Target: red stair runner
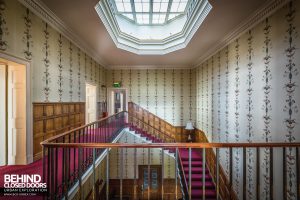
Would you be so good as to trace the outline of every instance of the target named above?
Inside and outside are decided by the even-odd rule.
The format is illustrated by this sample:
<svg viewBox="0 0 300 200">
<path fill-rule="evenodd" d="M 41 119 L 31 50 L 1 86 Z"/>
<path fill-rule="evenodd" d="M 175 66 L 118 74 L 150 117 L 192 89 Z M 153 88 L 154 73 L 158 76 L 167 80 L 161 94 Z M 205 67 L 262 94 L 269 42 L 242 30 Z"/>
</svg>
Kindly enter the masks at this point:
<svg viewBox="0 0 300 200">
<path fill-rule="evenodd" d="M 192 150 L 191 161 L 191 193 L 192 199 L 202 199 L 203 194 L 202 191 L 203 182 L 202 181 L 203 173 L 203 169 L 202 154 L 201 150 L 194 150 L 196 149 Z M 212 180 L 212 178 L 206 166 L 205 171 L 205 197 L 207 200 L 211 200 L 216 199 L 216 191 L 215 186 Z M 188 182 L 189 184 L 189 153 L 188 149 L 181 149 L 180 152 L 180 156 L 182 160 L 183 168 L 185 175 L 187 184 Z"/>
<path fill-rule="evenodd" d="M 202 154 L 201 150 L 194 150 L 196 149 L 192 150 L 191 167 L 191 175 L 192 179 L 191 183 L 192 195 L 192 200 L 195 199 L 196 200 L 202 199 L 203 194 L 202 193 L 203 179 L 202 181 L 203 173 L 203 169 Z M 212 200 L 216 199 L 216 192 L 215 185 L 209 172 L 208 168 L 206 166 L 205 171 L 205 198 L 208 200 Z M 186 182 L 189 183 L 189 154 L 188 149 L 180 149 L 180 155 L 183 166 L 184 173 L 186 178 Z M 132 125 L 129 126 L 131 131 L 135 131 L 136 133 L 141 134 L 142 137 L 146 137 L 147 140 L 151 140 L 154 143 L 162 143 L 163 141 L 149 134 L 145 131 L 139 128 Z M 169 153 L 170 152 L 174 153 L 174 149 L 169 149 Z"/>
</svg>

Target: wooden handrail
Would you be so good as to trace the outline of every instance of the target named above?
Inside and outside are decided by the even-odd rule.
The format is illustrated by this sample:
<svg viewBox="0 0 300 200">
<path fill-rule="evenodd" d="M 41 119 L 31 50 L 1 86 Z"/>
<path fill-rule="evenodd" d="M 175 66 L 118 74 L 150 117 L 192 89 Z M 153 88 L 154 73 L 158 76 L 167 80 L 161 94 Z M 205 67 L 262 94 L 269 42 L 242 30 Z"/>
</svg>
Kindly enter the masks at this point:
<svg viewBox="0 0 300 200">
<path fill-rule="evenodd" d="M 137 104 L 133 102 L 128 102 L 130 105 L 130 103 L 134 105 L 139 107 L 140 108 L 144 110 L 157 118 L 162 121 L 164 121 L 164 123 L 168 125 L 173 127 L 174 125 L 171 124 L 165 120 L 159 117 L 153 113 L 149 111 Z"/>
<path fill-rule="evenodd" d="M 79 147 L 84 148 L 177 148 L 213 148 L 268 148 L 275 147 L 273 148 L 294 147 L 300 147 L 300 143 L 158 143 L 138 144 L 116 143 L 50 143 L 45 142 L 41 143 L 46 147 L 64 147 L 75 148 Z"/>
<path fill-rule="evenodd" d="M 46 144 L 47 143 L 51 142 L 60 138 L 67 135 L 77 131 L 81 130 L 90 126 L 101 122 L 118 115 L 122 113 L 127 113 L 127 111 L 122 111 L 113 115 L 111 115 L 101 119 L 94 122 L 89 123 L 84 125 L 68 131 L 58 135 L 52 137 L 47 139 L 40 143 L 42 145 Z"/>
<path fill-rule="evenodd" d="M 161 134 L 162 134 L 167 137 L 173 140 L 175 140 L 175 138 L 165 133 L 164 133 L 156 128 L 150 125 L 134 116 L 129 113 L 128 113 L 130 117 L 131 117 L 137 120 L 147 126 L 155 130 L 156 131 L 157 131 Z"/>
</svg>

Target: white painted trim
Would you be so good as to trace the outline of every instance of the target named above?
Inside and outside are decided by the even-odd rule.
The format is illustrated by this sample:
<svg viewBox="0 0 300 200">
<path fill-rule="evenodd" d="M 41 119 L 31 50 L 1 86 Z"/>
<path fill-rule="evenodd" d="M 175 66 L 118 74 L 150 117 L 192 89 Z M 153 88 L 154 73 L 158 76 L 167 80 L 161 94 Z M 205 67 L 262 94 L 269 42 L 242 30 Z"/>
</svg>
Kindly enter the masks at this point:
<svg viewBox="0 0 300 200">
<path fill-rule="evenodd" d="M 32 92 L 31 94 L 32 89 L 31 74 L 31 65 L 32 63 L 28 61 L 18 57 L 2 52 L 0 52 L 0 58 L 2 58 L 26 66 L 26 115 L 26 163 L 29 164 L 33 162 L 33 134 L 32 121 L 33 117 L 32 112 L 32 102 L 31 97 L 32 99 Z"/>
<path fill-rule="evenodd" d="M 60 19 L 40 0 L 17 0 L 23 5 L 30 10 L 36 15 L 46 22 L 57 31 L 67 38 L 69 40 L 83 51 L 93 58 L 95 60 L 101 65 L 105 68 L 106 68 L 107 63 L 104 62 L 99 56 L 94 49 L 89 46 L 89 45 L 76 35 L 72 29 L 70 28 Z"/>
<path fill-rule="evenodd" d="M 98 118 L 98 111 L 97 107 L 98 97 L 99 96 L 98 91 L 98 85 L 88 81 L 86 81 L 85 84 L 85 108 L 86 112 L 85 114 L 87 119 L 87 109 L 86 94 L 86 89 L 87 85 L 94 86 L 95 88 L 96 95 L 95 104 L 95 111 L 96 109 L 95 118 L 95 122 Z"/>
<path fill-rule="evenodd" d="M 111 111 L 111 104 L 112 104 L 110 96 L 112 91 L 113 92 L 115 90 L 121 90 L 125 91 L 125 98 L 126 106 L 125 110 L 128 111 L 128 92 L 127 88 L 116 88 L 110 87 L 108 88 L 107 89 L 107 107 L 108 115 L 112 115 L 113 113 Z"/>
<path fill-rule="evenodd" d="M 216 53 L 224 48 L 242 35 L 247 31 L 263 21 L 265 18 L 270 16 L 289 2 L 292 0 L 274 0 L 272 1 L 267 1 L 263 6 L 258 9 L 250 16 L 245 20 L 241 23 L 215 45 L 213 46 L 209 49 L 204 54 L 199 57 L 195 63 L 194 62 L 193 68 L 197 67 L 203 63 L 212 56 L 216 54 Z"/>
<path fill-rule="evenodd" d="M 6 104 L 6 95 L 3 95 L 3 93 L 1 93 L 0 108 L 0 119 L 1 123 L 0 130 L 0 166 L 4 166 L 7 165 L 8 161 L 7 163 L 7 137 L 6 128 L 7 130 L 6 123 L 6 115 L 7 109 Z M 6 77 L 7 71 L 6 73 L 7 68 L 6 65 L 1 63 L 0 66 L 0 91 L 6 93 L 6 87 L 7 89 L 6 82 L 7 82 Z"/>
<path fill-rule="evenodd" d="M 122 32 L 115 16 L 112 12 L 109 5 L 108 0 L 103 0 L 96 3 L 95 9 L 98 15 L 105 27 L 117 48 L 121 49 L 140 55 L 162 55 L 167 54 L 186 47 L 202 23 L 210 11 L 211 11 L 212 7 L 208 0 L 203 0 L 198 2 L 194 9 L 193 13 L 188 19 L 180 32 L 160 40 L 143 40 L 132 36 L 124 32 Z"/>
</svg>

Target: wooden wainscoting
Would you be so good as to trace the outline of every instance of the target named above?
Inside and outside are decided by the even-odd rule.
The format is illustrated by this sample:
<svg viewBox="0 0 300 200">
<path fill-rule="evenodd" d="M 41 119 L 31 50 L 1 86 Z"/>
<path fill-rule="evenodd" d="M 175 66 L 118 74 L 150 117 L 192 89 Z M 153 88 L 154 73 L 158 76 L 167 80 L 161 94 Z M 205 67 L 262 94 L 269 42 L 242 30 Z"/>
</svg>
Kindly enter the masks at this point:
<svg viewBox="0 0 300 200">
<path fill-rule="evenodd" d="M 165 133 L 166 134 L 171 137 L 175 138 L 177 142 L 182 142 L 185 137 L 184 133 L 185 133 L 184 127 L 179 127 L 181 126 L 176 127 L 159 117 L 145 109 L 138 105 L 133 102 L 129 102 L 128 105 L 128 113 L 134 117 L 153 127 L 161 132 Z"/>
<path fill-rule="evenodd" d="M 43 140 L 47 139 L 53 136 L 67 131 L 83 125 L 85 124 L 85 102 L 60 103 L 52 102 L 50 103 L 33 103 L 33 152 L 34 160 L 39 160 L 42 156 L 42 147 L 40 144 Z"/>
</svg>

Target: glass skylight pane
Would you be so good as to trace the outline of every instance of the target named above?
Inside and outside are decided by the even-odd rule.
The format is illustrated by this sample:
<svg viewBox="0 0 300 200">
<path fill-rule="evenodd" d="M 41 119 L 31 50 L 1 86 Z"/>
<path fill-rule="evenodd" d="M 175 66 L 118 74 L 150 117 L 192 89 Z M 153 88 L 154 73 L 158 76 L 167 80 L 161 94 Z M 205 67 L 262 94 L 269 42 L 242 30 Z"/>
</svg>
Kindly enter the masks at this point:
<svg viewBox="0 0 300 200">
<path fill-rule="evenodd" d="M 131 12 L 132 11 L 131 4 L 129 3 L 124 3 L 124 11 L 127 12 Z"/>
<path fill-rule="evenodd" d="M 178 10 L 176 11 L 180 12 L 184 12 L 187 4 L 187 2 L 181 2 L 179 5 Z"/>
<path fill-rule="evenodd" d="M 154 3 L 153 6 L 153 12 L 159 12 L 160 10 L 160 3 Z"/>
<path fill-rule="evenodd" d="M 168 7 L 168 3 L 161 3 L 160 12 L 167 12 Z"/>
<path fill-rule="evenodd" d="M 115 2 L 116 8 L 119 14 L 131 20 L 135 20 L 136 19 L 135 23 L 144 25 L 151 24 L 163 24 L 170 20 L 175 18 L 180 15 L 185 13 L 188 2 L 193 0 L 138 0 L 134 0 L 132 5 L 132 0 L 111 0 Z M 150 8 L 152 8 L 152 12 L 150 14 Z M 152 21 L 149 21 L 151 17 Z M 135 13 L 132 11 L 135 10 Z M 166 19 L 167 14 L 168 18 Z"/>
<path fill-rule="evenodd" d="M 179 3 L 177 2 L 173 2 L 171 8 L 170 12 L 177 12 L 178 10 Z"/>
<path fill-rule="evenodd" d="M 142 12 L 143 11 L 142 4 L 142 3 L 135 2 L 135 11 L 138 12 Z"/>
<path fill-rule="evenodd" d="M 136 14 L 136 19 L 138 24 L 142 24 L 143 23 L 143 19 L 142 14 Z"/>
<path fill-rule="evenodd" d="M 144 3 L 142 4 L 143 8 L 143 12 L 149 12 L 150 11 L 150 7 L 149 3 Z"/>
<path fill-rule="evenodd" d="M 116 5 L 118 12 L 124 12 L 124 7 L 122 2 L 116 2 Z"/>
<path fill-rule="evenodd" d="M 149 14 L 144 14 L 142 15 L 143 19 L 143 24 L 149 24 L 149 16 L 150 18 Z"/>
<path fill-rule="evenodd" d="M 165 23 L 166 14 L 160 14 L 159 18 L 159 22 L 160 24 Z"/>
</svg>

